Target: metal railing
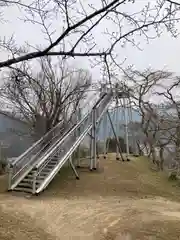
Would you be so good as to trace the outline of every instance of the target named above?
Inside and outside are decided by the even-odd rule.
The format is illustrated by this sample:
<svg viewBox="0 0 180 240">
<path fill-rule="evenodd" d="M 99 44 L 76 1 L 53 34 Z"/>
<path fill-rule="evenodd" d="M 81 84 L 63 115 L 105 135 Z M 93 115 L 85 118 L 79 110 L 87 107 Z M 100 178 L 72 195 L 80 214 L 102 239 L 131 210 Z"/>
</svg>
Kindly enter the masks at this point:
<svg viewBox="0 0 180 240">
<path fill-rule="evenodd" d="M 76 123 L 77 119 L 76 117 L 72 119 L 70 123 L 69 121 L 68 126 L 61 122 L 59 123 L 55 126 L 48 132 L 42 137 L 37 141 L 14 161 L 10 164 L 9 169 L 9 189 L 14 184 L 15 184 L 18 179 L 23 175 L 31 168 L 33 168 L 34 164 L 45 154 L 50 151 L 56 142 L 64 136 L 77 122 Z M 90 111 L 91 110 L 87 111 L 90 112 Z"/>
<path fill-rule="evenodd" d="M 36 192 L 37 193 L 41 192 L 50 182 L 54 177 L 60 169 L 66 162 L 73 153 L 77 148 L 87 134 L 90 130 L 92 126 L 91 124 L 80 136 L 72 145 L 67 152 L 64 152 L 66 153 L 62 155 L 62 157 L 55 167 L 48 176 L 38 188 L 35 192 L 33 192 L 34 194 Z"/>
<path fill-rule="evenodd" d="M 60 122 L 35 143 L 21 155 L 13 162 L 11 163 L 9 167 L 10 167 L 9 172 L 10 172 L 9 179 L 9 186 L 13 185 L 18 179 L 19 177 L 25 173 L 29 168 L 33 166 L 44 153 L 54 144 L 55 144 L 58 139 L 63 137 L 64 135 L 75 123 L 72 122 L 67 126 L 61 122 Z"/>
<path fill-rule="evenodd" d="M 92 126 L 92 112 L 96 110 L 96 120 L 100 119 L 104 112 L 107 108 L 108 104 L 112 98 L 112 93 L 106 93 L 102 95 L 90 111 L 77 123 L 72 122 L 68 126 L 63 126 L 62 123 L 59 123 L 44 136 L 35 143 L 25 152 L 12 163 L 10 167 L 9 182 L 9 189 L 13 189 L 29 171 L 33 169 L 36 173 L 36 176 L 40 174 L 41 172 L 51 160 L 54 156 L 58 154 L 58 157 L 61 162 L 64 158 L 78 139 L 81 139 L 82 135 L 90 130 Z M 77 130 L 81 134 L 77 135 Z"/>
<path fill-rule="evenodd" d="M 93 107 L 91 111 L 85 115 L 75 127 L 71 129 L 63 139 L 61 139 L 54 144 L 51 148 L 49 152 L 46 152 L 46 156 L 42 156 L 42 157 L 38 162 L 36 166 L 37 169 L 45 161 L 50 155 L 54 156 L 56 153 L 55 149 L 59 147 L 57 146 L 61 146 L 61 151 L 64 151 L 64 147 L 61 145 L 67 138 L 67 141 L 65 145 L 68 150 L 69 146 L 70 145 L 71 145 L 72 140 L 68 138 L 69 136 L 69 134 L 74 141 L 77 137 L 76 131 L 77 132 L 78 130 L 79 134 L 79 135 L 87 128 L 92 121 L 92 111 L 94 110 L 96 111 L 96 115 L 97 121 L 106 110 L 108 106 L 108 104 L 112 98 L 112 95 L 110 94 L 106 94 L 101 98 L 99 99 L 99 103 L 96 103 Z"/>
<path fill-rule="evenodd" d="M 92 119 L 93 111 L 96 111 L 96 115 L 97 123 L 99 123 L 104 113 L 107 109 L 110 102 L 112 98 L 112 94 L 105 95 L 105 96 L 101 98 L 99 102 L 95 104 L 91 112 L 86 115 L 73 129 L 62 139 L 57 143 L 56 144 L 49 153 L 42 157 L 35 167 L 36 175 L 36 177 L 41 174 L 43 170 L 52 159 L 54 156 L 58 156 L 59 161 L 58 161 L 54 171 L 53 172 L 58 168 L 58 170 L 61 168 L 75 150 L 90 130 L 91 130 L 92 126 Z M 50 173 L 50 176 L 47 177 L 50 182 L 53 175 L 53 173 Z M 39 187 L 42 188 L 46 185 L 48 180 Z M 78 137 L 76 134 L 78 129 L 80 133 Z"/>
</svg>

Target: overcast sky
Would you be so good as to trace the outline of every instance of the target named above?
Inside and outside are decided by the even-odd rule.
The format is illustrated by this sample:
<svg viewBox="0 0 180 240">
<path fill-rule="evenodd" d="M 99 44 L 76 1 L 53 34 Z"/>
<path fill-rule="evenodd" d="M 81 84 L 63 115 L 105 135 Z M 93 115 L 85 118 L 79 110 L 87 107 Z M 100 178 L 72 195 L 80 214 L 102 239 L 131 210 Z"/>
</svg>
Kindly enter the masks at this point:
<svg viewBox="0 0 180 240">
<path fill-rule="evenodd" d="M 144 39 L 140 39 L 142 51 L 141 51 L 130 45 L 128 45 L 124 48 L 118 48 L 119 62 L 123 61 L 125 58 L 127 59 L 123 66 L 127 66 L 132 63 L 136 69 L 142 70 L 148 67 L 151 67 L 155 69 L 164 69 L 172 71 L 180 75 L 179 63 L 180 65 L 180 38 L 174 39 L 167 33 L 165 32 L 160 38 L 153 40 L 148 44 L 146 43 Z M 0 33 L 1 37 L 9 37 L 13 32 L 16 42 L 20 45 L 27 41 L 32 45 L 39 44 L 47 44 L 38 26 L 26 23 L 25 23 L 17 18 L 21 16 L 19 12 L 16 8 L 8 8 L 4 9 L 4 13 L 3 17 L 9 21 L 5 23 L 0 23 Z M 72 64 L 78 67 L 83 67 L 89 69 L 93 75 L 93 78 L 99 79 L 100 75 L 98 66 L 92 69 L 88 59 L 82 58 L 78 58 L 71 60 L 71 64 Z M 96 37 L 99 43 L 106 44 L 106 38 L 100 34 L 98 35 L 96 31 Z M 137 5 L 133 5 L 132 11 L 137 10 L 143 6 L 146 1 L 140 0 Z M 7 57 L 7 53 L 3 52 L 0 52 L 0 60 L 5 60 Z M 54 24 L 58 29 L 59 25 L 57 20 Z M 91 1 L 95 3 L 95 0 Z"/>
</svg>

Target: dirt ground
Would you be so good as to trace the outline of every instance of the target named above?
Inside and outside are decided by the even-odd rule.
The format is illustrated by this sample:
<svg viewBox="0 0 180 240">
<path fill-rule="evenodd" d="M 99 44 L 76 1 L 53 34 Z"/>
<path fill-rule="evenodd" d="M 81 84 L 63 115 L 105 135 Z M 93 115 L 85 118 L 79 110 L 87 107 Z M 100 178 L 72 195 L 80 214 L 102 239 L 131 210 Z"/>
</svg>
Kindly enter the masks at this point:
<svg viewBox="0 0 180 240">
<path fill-rule="evenodd" d="M 100 169 L 96 172 L 90 172 L 84 168 L 79 170 L 80 176 L 80 180 L 76 180 L 69 170 L 59 174 L 44 193 L 39 196 L 33 197 L 29 197 L 29 195 L 20 193 L 4 193 L 4 178 L 0 178 L 0 188 L 2 193 L 0 195 L 0 240 L 48 240 L 77 240 L 81 239 L 94 240 L 158 240 L 176 240 L 180 239 L 180 188 L 177 183 L 169 182 L 164 174 L 150 171 L 148 167 L 147 159 L 135 158 L 130 162 L 117 162 L 114 155 L 110 155 L 107 159 L 100 159 Z"/>
</svg>

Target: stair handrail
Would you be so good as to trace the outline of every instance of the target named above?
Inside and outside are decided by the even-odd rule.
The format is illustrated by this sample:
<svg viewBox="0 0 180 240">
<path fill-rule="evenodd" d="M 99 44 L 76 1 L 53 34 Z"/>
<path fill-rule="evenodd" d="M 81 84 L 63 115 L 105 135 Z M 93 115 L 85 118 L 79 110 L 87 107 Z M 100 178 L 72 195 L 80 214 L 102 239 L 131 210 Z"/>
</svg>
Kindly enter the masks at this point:
<svg viewBox="0 0 180 240">
<path fill-rule="evenodd" d="M 62 124 L 63 127 L 63 122 L 60 122 L 51 129 L 44 135 L 41 138 L 31 145 L 31 147 L 30 147 L 18 157 L 12 162 L 10 164 L 10 168 L 12 168 L 26 156 L 32 153 L 33 150 L 37 147 L 38 147 L 38 145 L 42 144 L 45 139 L 48 138 L 48 137 L 54 130 L 59 128 Z"/>
<path fill-rule="evenodd" d="M 12 162 L 11 162 L 10 166 L 12 167 L 14 166 L 22 159 L 27 155 L 32 152 L 34 148 L 41 144 L 53 131 L 60 126 L 63 125 L 62 122 L 60 122 L 49 131 L 44 135 L 29 148 Z"/>
<path fill-rule="evenodd" d="M 89 113 L 88 113 L 79 121 L 77 125 L 73 126 L 75 127 L 71 129 L 68 134 L 63 137 L 65 138 L 63 138 L 58 142 L 57 140 L 56 146 L 51 149 L 45 156 L 42 156 L 35 167 L 37 169 L 41 167 L 41 165 L 43 165 L 46 161 L 53 153 L 55 149 L 56 148 L 62 144 L 60 143 L 62 143 L 74 132 L 83 124 L 86 120 L 87 119 L 92 117 L 92 111 L 98 108 L 101 103 L 101 102 L 105 97 L 106 95 L 107 97 L 107 93 L 106 93 L 102 95 L 94 105 Z M 103 113 L 106 109 L 103 109 L 99 117 L 99 119 L 102 117 Z M 98 120 L 97 122 L 99 122 Z"/>
<path fill-rule="evenodd" d="M 35 192 L 40 192 L 47 185 L 49 180 L 47 179 L 52 179 L 53 172 L 54 172 L 58 170 L 62 167 L 69 157 L 76 149 L 80 143 L 84 138 L 93 126 L 93 124 L 91 120 L 93 115 L 92 115 L 95 110 L 98 114 L 96 123 L 99 124 L 101 120 L 104 113 L 106 112 L 113 97 L 112 94 L 108 94 L 108 96 L 101 101 L 98 101 L 94 106 L 94 107 L 88 115 L 87 117 L 90 121 L 87 122 L 87 126 L 85 123 L 85 127 L 80 135 L 77 139 L 75 138 L 72 145 L 68 149 L 68 151 L 65 151 L 65 154 L 63 154 L 50 174 L 42 184 Z M 36 167 L 34 170 L 36 173 L 36 175 L 39 175 L 43 169 L 51 160 L 54 155 L 55 154 L 60 150 L 60 146 L 64 147 L 63 146 L 62 144 L 66 145 L 66 143 L 68 139 L 72 134 L 77 128 L 82 126 L 84 122 L 80 122 L 66 137 L 66 139 L 64 139 L 55 146 L 49 154 L 45 156 L 45 159 L 42 159 L 42 165 L 39 161 L 39 166 L 36 165 Z M 97 111 L 99 107 L 100 112 L 97 112 Z"/>
<path fill-rule="evenodd" d="M 79 128 L 82 124 L 84 122 L 87 120 L 91 113 L 92 112 L 88 113 L 78 122 L 79 123 L 75 125 L 61 140 L 60 138 L 60 141 L 56 143 L 56 147 L 60 145 L 62 144 L 60 143 L 63 143 L 69 136 L 71 134 L 77 130 L 77 128 Z M 54 148 L 53 148 L 44 156 L 42 156 L 35 167 L 37 169 L 45 162 L 54 151 Z"/>
<path fill-rule="evenodd" d="M 54 151 L 57 151 L 57 148 L 54 146 L 59 143 L 59 141 L 63 142 L 65 136 L 67 137 L 69 136 L 68 131 L 62 136 L 58 139 L 56 138 L 54 142 L 50 143 L 50 144 L 44 153 L 42 151 L 42 147 L 39 145 L 42 144 L 45 139 L 47 145 L 47 140 L 51 140 L 49 141 L 51 142 L 52 139 L 46 139 L 51 133 L 61 126 L 62 122 L 60 122 L 55 126 L 47 133 L 40 139 L 35 143 L 16 160 L 10 165 L 9 184 L 10 185 L 18 183 L 19 180 L 18 180 L 21 175 L 23 177 L 26 172 L 27 172 L 29 167 L 34 168 L 38 163 L 38 168 L 44 161 L 46 162 L 49 156 L 52 155 Z M 79 123 L 76 123 L 75 127 L 71 130 L 71 134 L 73 130 L 75 132 L 76 130 L 81 124 L 89 115 L 89 120 L 87 121 L 91 121 L 92 117 L 90 115 L 92 114 L 92 110 L 93 110 L 95 106 L 97 108 L 102 102 L 105 97 L 105 101 L 106 103 L 106 99 L 105 96 L 109 94 L 103 92 L 99 98 L 99 99 L 94 105 L 90 112 L 86 114 L 85 115 Z M 48 150 L 52 149 L 52 151 Z M 86 122 L 83 123 L 86 124 Z"/>
</svg>

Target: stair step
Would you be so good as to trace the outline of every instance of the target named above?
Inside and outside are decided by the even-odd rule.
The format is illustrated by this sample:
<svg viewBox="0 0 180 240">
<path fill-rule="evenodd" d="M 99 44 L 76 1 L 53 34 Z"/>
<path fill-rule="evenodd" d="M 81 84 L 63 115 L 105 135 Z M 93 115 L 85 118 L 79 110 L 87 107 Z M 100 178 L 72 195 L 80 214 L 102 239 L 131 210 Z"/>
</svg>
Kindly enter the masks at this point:
<svg viewBox="0 0 180 240">
<path fill-rule="evenodd" d="M 32 183 L 33 181 L 33 179 L 31 178 L 25 178 L 21 181 L 24 182 Z"/>
<path fill-rule="evenodd" d="M 18 185 L 18 187 L 26 187 L 24 188 L 28 187 L 26 188 L 32 188 L 32 183 L 22 182 L 21 181 Z"/>
<path fill-rule="evenodd" d="M 33 181 L 32 180 L 24 179 L 23 178 L 22 182 L 21 182 L 17 185 L 20 186 L 32 187 Z M 39 177 L 41 178 L 37 178 L 36 181 L 36 185 L 38 185 L 38 184 L 43 182 L 45 178 L 46 177 Z"/>
<path fill-rule="evenodd" d="M 48 167 L 44 168 L 41 172 L 41 173 L 44 172 L 48 172 L 52 170 L 52 168 L 49 168 Z"/>
<path fill-rule="evenodd" d="M 26 175 L 24 179 L 33 179 L 33 176 L 28 174 L 29 175 Z"/>
<path fill-rule="evenodd" d="M 38 179 L 36 180 L 37 186 L 41 184 L 43 182 L 45 178 L 41 179 Z"/>
<path fill-rule="evenodd" d="M 29 172 L 27 176 L 30 175 L 32 176 L 34 174 L 31 172 Z"/>
<path fill-rule="evenodd" d="M 32 182 L 33 181 L 33 177 L 31 176 L 26 176 L 23 180 L 23 181 L 30 182 L 31 181 Z M 41 174 L 37 176 L 37 179 L 44 179 L 44 175 L 46 175 L 44 172 L 43 177 Z"/>
<path fill-rule="evenodd" d="M 55 165 L 59 162 L 57 161 L 53 161 L 55 162 L 51 162 L 47 165 Z"/>
<path fill-rule="evenodd" d="M 48 173 L 43 173 L 45 174 L 41 174 L 40 176 L 41 177 L 36 179 L 40 180 L 44 179 L 50 174 Z"/>
<path fill-rule="evenodd" d="M 49 172 L 50 174 L 50 171 L 46 172 L 40 172 L 42 173 L 38 176 L 43 177 L 46 176 Z M 38 177 L 38 178 L 39 178 L 40 177 Z"/>
<path fill-rule="evenodd" d="M 52 160 L 54 161 L 50 161 L 49 164 L 57 164 L 58 160 Z"/>
<path fill-rule="evenodd" d="M 41 173 L 42 172 L 46 171 L 44 172 L 49 171 L 51 170 L 47 167 L 43 169 L 42 169 Z"/>
<path fill-rule="evenodd" d="M 49 167 L 49 165 L 44 169 L 52 170 L 56 165 L 50 165 Z"/>
<path fill-rule="evenodd" d="M 44 178 L 45 177 L 40 175 L 36 177 L 38 178 L 36 179 L 40 180 L 43 180 Z"/>
<path fill-rule="evenodd" d="M 14 191 L 18 191 L 25 192 L 32 193 L 32 189 L 29 188 L 17 187 L 14 189 L 12 190 Z"/>
<path fill-rule="evenodd" d="M 51 161 L 47 166 L 46 164 L 46 168 L 48 166 L 53 166 L 57 165 L 57 162 L 51 163 Z"/>
</svg>

